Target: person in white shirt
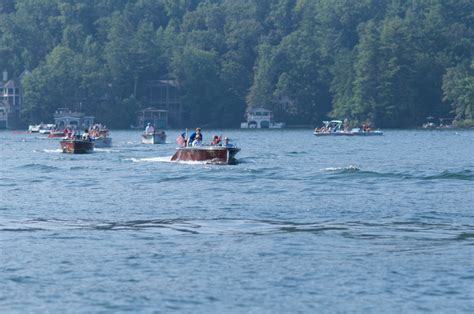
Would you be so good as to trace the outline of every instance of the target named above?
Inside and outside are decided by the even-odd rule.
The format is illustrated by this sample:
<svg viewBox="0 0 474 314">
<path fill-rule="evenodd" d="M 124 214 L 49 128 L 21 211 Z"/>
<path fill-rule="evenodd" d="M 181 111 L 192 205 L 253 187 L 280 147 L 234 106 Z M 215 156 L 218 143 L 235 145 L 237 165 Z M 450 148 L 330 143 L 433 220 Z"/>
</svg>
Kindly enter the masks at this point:
<svg viewBox="0 0 474 314">
<path fill-rule="evenodd" d="M 146 128 L 145 129 L 145 133 L 148 134 L 153 134 L 155 130 L 154 131 L 154 127 L 150 124 L 152 123 L 148 123 Z"/>
<path fill-rule="evenodd" d="M 192 142 L 192 146 L 202 146 L 202 136 L 199 134 L 197 134 L 194 141 Z"/>
</svg>

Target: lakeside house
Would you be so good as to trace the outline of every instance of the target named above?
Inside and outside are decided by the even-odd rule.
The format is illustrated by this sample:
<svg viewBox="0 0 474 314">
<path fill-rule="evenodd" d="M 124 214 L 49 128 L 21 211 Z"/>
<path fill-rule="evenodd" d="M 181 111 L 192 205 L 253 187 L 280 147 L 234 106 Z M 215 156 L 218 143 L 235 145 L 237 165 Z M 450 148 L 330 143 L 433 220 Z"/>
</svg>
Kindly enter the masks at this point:
<svg viewBox="0 0 474 314">
<path fill-rule="evenodd" d="M 158 109 L 153 107 L 149 107 L 141 110 L 137 113 L 137 123 L 136 128 L 143 129 L 148 123 L 152 124 L 155 128 L 159 129 L 163 129 L 168 127 L 168 111 L 166 110 Z"/>
<path fill-rule="evenodd" d="M 22 105 L 23 97 L 23 90 L 22 86 L 25 78 L 31 74 L 31 72 L 27 70 L 23 71 L 19 77 L 11 79 L 9 79 L 6 69 L 3 73 L 2 81 L 0 83 L 0 129 L 4 128 L 12 129 L 21 127 L 20 114 Z"/>
<path fill-rule="evenodd" d="M 273 112 L 267 109 L 258 107 L 260 108 L 252 108 L 246 112 L 247 121 L 241 123 L 241 128 L 284 128 L 286 123 L 280 122 L 274 122 Z"/>
<path fill-rule="evenodd" d="M 137 125 L 134 127 L 142 128 L 149 122 L 154 123 L 156 127 L 162 128 L 169 127 L 178 127 L 182 126 L 182 117 L 183 113 L 179 83 L 175 80 L 150 80 L 145 83 L 144 95 L 141 99 L 145 108 L 139 111 L 137 115 Z"/>
<path fill-rule="evenodd" d="M 71 127 L 80 130 L 88 129 L 94 125 L 94 116 L 85 115 L 84 113 L 73 111 L 68 108 L 58 108 L 54 114 L 54 123 L 58 129 L 63 129 L 66 127 Z"/>
</svg>

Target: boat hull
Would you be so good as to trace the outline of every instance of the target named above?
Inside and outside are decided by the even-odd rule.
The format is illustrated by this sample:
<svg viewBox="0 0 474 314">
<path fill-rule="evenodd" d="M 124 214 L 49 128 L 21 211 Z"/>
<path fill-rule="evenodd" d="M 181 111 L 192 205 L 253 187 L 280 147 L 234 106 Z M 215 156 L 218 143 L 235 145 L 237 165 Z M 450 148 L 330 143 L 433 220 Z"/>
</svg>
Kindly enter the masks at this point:
<svg viewBox="0 0 474 314">
<path fill-rule="evenodd" d="M 380 131 L 353 132 L 349 131 L 351 132 L 314 132 L 313 134 L 316 136 L 380 136 L 384 134 L 382 133 L 384 132 Z"/>
<path fill-rule="evenodd" d="M 89 141 L 77 140 L 62 140 L 60 143 L 63 153 L 77 154 L 81 154 L 92 153 L 94 149 L 94 142 Z"/>
<path fill-rule="evenodd" d="M 108 137 L 99 137 L 94 139 L 94 146 L 97 148 L 111 147 L 112 145 L 112 138 Z"/>
<path fill-rule="evenodd" d="M 142 143 L 145 144 L 162 144 L 166 143 L 166 134 L 162 133 L 157 133 L 153 134 L 142 134 Z"/>
<path fill-rule="evenodd" d="M 187 147 L 177 148 L 176 153 L 172 156 L 171 161 L 205 161 L 210 163 L 221 164 L 234 164 L 238 161 L 235 158 L 236 154 L 240 151 L 240 148 L 233 147 L 211 146 L 200 146 L 196 147 Z"/>
<path fill-rule="evenodd" d="M 50 138 L 61 138 L 65 136 L 65 133 L 63 131 L 57 132 L 58 131 L 53 131 L 49 133 L 47 137 Z"/>
<path fill-rule="evenodd" d="M 356 134 L 349 132 L 314 132 L 314 135 L 317 136 L 353 136 Z"/>
</svg>

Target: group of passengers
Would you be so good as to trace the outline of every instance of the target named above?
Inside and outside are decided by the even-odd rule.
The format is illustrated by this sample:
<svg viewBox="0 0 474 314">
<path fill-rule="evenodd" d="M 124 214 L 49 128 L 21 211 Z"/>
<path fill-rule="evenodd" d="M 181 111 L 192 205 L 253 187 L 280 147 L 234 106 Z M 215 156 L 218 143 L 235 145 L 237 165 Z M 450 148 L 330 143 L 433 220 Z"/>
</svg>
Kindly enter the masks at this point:
<svg viewBox="0 0 474 314">
<path fill-rule="evenodd" d="M 203 146 L 203 136 L 201 128 L 196 128 L 194 132 L 192 132 L 190 136 L 186 140 L 186 133 L 180 134 L 176 140 L 177 144 L 181 147 L 192 147 Z M 233 144 L 230 144 L 228 138 L 224 136 L 224 140 L 222 142 L 222 137 L 214 134 L 212 142 L 207 145 L 214 146 L 233 147 Z"/>
<path fill-rule="evenodd" d="M 74 139 L 78 140 L 81 139 L 87 141 L 92 141 L 97 138 L 101 137 L 105 137 L 107 135 L 108 131 L 106 126 L 101 124 L 95 124 L 89 128 L 86 128 L 82 134 L 82 135 L 73 127 L 66 127 L 64 130 L 64 134 L 66 139 Z"/>
</svg>

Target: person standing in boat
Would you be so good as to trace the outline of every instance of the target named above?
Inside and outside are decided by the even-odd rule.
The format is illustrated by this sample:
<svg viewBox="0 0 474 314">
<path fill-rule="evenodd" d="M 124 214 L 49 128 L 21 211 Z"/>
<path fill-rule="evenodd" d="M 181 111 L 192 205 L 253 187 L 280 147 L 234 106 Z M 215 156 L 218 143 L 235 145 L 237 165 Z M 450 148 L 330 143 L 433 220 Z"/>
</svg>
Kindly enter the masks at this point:
<svg viewBox="0 0 474 314">
<path fill-rule="evenodd" d="M 152 123 L 148 123 L 146 128 L 145 129 L 145 133 L 148 134 L 153 134 L 155 131 L 154 127 L 150 124 Z"/>
<path fill-rule="evenodd" d="M 192 146 L 193 143 L 197 136 L 198 135 L 200 135 L 201 139 L 201 142 L 203 137 L 201 132 L 201 128 L 196 128 L 195 132 L 193 132 L 190 136 L 188 140 L 188 146 Z"/>
</svg>

